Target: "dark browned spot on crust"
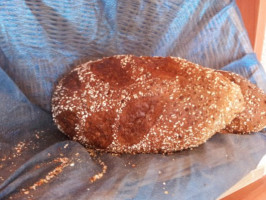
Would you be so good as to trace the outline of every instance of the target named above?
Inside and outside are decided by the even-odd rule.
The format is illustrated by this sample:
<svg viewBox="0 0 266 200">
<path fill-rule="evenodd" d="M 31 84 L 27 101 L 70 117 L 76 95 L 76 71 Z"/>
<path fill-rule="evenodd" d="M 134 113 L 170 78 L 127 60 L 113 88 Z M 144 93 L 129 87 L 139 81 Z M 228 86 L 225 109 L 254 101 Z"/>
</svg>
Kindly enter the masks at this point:
<svg viewBox="0 0 266 200">
<path fill-rule="evenodd" d="M 69 89 L 74 91 L 79 90 L 81 86 L 81 82 L 79 80 L 78 75 L 76 71 L 72 71 L 64 80 L 63 78 L 63 83 L 64 87 L 65 87 Z"/>
<path fill-rule="evenodd" d="M 75 113 L 67 110 L 68 111 L 64 111 L 57 116 L 56 118 L 58 121 L 58 123 L 63 131 L 72 138 L 76 135 L 75 130 L 75 124 L 79 121 Z"/>
<path fill-rule="evenodd" d="M 184 98 L 184 96 L 182 94 L 179 98 L 179 100 L 183 100 Z"/>
<path fill-rule="evenodd" d="M 155 97 L 151 98 L 140 98 L 136 100 L 129 102 L 126 107 L 125 107 L 120 119 L 120 123 L 118 136 L 118 140 L 120 140 L 120 143 L 127 145 L 131 145 L 139 143 L 142 139 L 149 131 L 151 127 L 155 124 L 162 111 L 163 107 L 159 97 Z"/>
<path fill-rule="evenodd" d="M 184 80 L 189 77 L 189 75 L 185 70 L 181 70 L 177 67 L 179 64 L 178 62 L 169 57 L 162 58 L 158 57 L 153 57 L 150 63 L 145 63 L 144 65 L 143 61 L 138 58 L 136 58 L 137 62 L 137 64 L 145 66 L 154 76 L 158 76 L 162 79 L 171 79 L 176 77 L 177 76 L 181 76 L 178 78 L 184 79 Z M 182 83 L 182 81 L 179 82 Z"/>
<path fill-rule="evenodd" d="M 105 82 L 109 82 L 110 85 L 114 87 L 121 87 L 126 86 L 132 84 L 133 80 L 131 78 L 130 74 L 127 73 L 125 69 L 121 68 L 121 61 L 116 58 L 108 58 L 110 59 L 103 60 L 100 62 L 98 62 L 91 64 L 91 71 L 101 80 Z"/>
<path fill-rule="evenodd" d="M 97 148 L 105 148 L 112 143 L 112 128 L 111 126 L 114 122 L 114 115 L 112 115 L 112 112 L 106 113 L 108 112 L 98 112 L 97 114 L 92 117 L 88 117 L 86 121 L 86 129 L 84 132 L 85 137 L 88 139 L 88 143 L 93 146 Z"/>
</svg>

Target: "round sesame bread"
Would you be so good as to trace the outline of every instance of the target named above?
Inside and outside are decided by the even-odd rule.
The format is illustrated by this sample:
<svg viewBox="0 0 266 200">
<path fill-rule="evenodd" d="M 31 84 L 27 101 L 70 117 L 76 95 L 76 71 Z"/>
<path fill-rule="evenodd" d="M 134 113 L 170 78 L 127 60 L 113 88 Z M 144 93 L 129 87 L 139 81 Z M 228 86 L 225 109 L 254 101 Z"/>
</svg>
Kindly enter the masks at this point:
<svg viewBox="0 0 266 200">
<path fill-rule="evenodd" d="M 266 94 L 260 89 L 241 76 L 237 74 L 231 72 L 223 71 L 218 71 L 221 73 L 234 83 L 240 86 L 244 98 L 245 106 L 245 110 L 237 115 L 237 117 L 229 124 L 226 127 L 221 133 L 241 133 L 241 134 L 253 132 L 257 132 L 261 130 L 266 127 Z"/>
<path fill-rule="evenodd" d="M 177 151 L 198 146 L 203 143 L 233 120 L 237 114 L 243 110 L 243 98 L 239 86 L 233 83 L 220 73 L 211 69 L 205 68 L 180 58 L 170 57 L 138 57 L 131 55 L 119 55 L 88 62 L 78 66 L 60 80 L 55 89 L 52 101 L 52 107 L 53 119 L 60 130 L 71 138 L 89 147 L 108 152 L 121 153 L 163 153 Z"/>
</svg>

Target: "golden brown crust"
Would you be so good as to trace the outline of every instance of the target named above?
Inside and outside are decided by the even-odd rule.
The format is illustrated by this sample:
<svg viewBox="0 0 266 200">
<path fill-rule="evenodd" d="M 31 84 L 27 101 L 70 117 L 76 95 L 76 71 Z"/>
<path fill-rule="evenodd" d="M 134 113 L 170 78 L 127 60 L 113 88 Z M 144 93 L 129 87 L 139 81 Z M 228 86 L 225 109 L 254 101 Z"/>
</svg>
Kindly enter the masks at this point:
<svg viewBox="0 0 266 200">
<path fill-rule="evenodd" d="M 138 57 L 130 55 L 119 55 L 85 63 L 75 68 L 61 80 L 55 90 L 52 101 L 53 118 L 59 129 L 71 138 L 91 147 L 109 152 L 122 153 L 148 153 L 171 152 L 195 147 L 203 143 L 218 131 L 222 129 L 235 118 L 236 114 L 243 110 L 243 98 L 239 87 L 221 74 L 211 69 L 205 68 L 180 58 L 168 57 Z"/>
<path fill-rule="evenodd" d="M 224 133 L 241 133 L 241 134 L 253 132 L 257 132 L 261 130 L 266 127 L 266 94 L 261 90 L 253 84 L 241 76 L 237 74 L 231 72 L 223 71 L 218 71 L 228 78 L 231 81 L 240 86 L 244 98 L 245 104 L 245 110 L 237 115 L 237 117 L 228 125 L 227 125 L 225 129 L 220 132 Z"/>
</svg>

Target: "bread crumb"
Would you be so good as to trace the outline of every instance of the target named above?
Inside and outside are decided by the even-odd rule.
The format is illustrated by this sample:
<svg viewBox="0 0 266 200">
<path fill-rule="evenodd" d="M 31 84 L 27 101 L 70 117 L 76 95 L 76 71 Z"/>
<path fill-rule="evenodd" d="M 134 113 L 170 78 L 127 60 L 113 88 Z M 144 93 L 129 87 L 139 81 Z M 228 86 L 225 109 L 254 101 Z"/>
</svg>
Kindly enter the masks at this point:
<svg viewBox="0 0 266 200">
<path fill-rule="evenodd" d="M 105 165 L 105 163 L 98 157 L 97 156 L 96 151 L 95 151 L 91 149 L 87 149 L 90 154 L 94 160 L 100 164 L 102 168 L 102 171 L 89 178 L 90 182 L 92 183 L 102 178 L 103 176 L 107 171 L 107 165 Z"/>
<path fill-rule="evenodd" d="M 29 187 L 29 189 L 27 190 L 23 188 L 23 189 L 20 190 L 25 194 L 29 194 L 30 192 L 30 190 L 35 190 L 42 185 L 47 183 L 52 179 L 62 172 L 65 167 L 68 166 L 69 160 L 69 159 L 65 157 L 63 158 L 57 158 L 52 161 L 53 162 L 58 162 L 61 164 L 47 174 L 45 177 L 46 178 L 42 178 Z M 37 168 L 40 168 L 40 166 L 37 166 Z"/>
</svg>

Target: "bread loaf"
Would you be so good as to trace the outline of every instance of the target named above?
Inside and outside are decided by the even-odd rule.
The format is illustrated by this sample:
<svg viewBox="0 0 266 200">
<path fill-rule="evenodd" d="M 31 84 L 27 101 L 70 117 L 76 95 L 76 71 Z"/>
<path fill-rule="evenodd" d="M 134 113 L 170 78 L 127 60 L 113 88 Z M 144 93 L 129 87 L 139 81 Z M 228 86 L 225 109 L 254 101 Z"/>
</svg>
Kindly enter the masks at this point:
<svg viewBox="0 0 266 200">
<path fill-rule="evenodd" d="M 119 55 L 88 62 L 78 66 L 60 80 L 54 91 L 52 102 L 53 119 L 60 130 L 71 138 L 89 147 L 108 152 L 121 153 L 159 153 L 176 151 L 199 146 L 217 132 L 226 127 L 244 108 L 242 94 L 239 86 L 232 82 L 220 73 L 180 58 L 170 57 L 138 57 L 130 55 Z"/>
<path fill-rule="evenodd" d="M 235 74 L 231 72 L 223 71 L 218 71 L 221 73 L 234 83 L 240 86 L 244 99 L 245 110 L 237 115 L 237 116 L 231 123 L 227 125 L 225 129 L 220 132 L 227 133 L 241 133 L 241 134 L 253 132 L 257 132 L 261 130 L 266 127 L 266 95 L 264 92 L 244 78 L 239 75 Z"/>
</svg>

